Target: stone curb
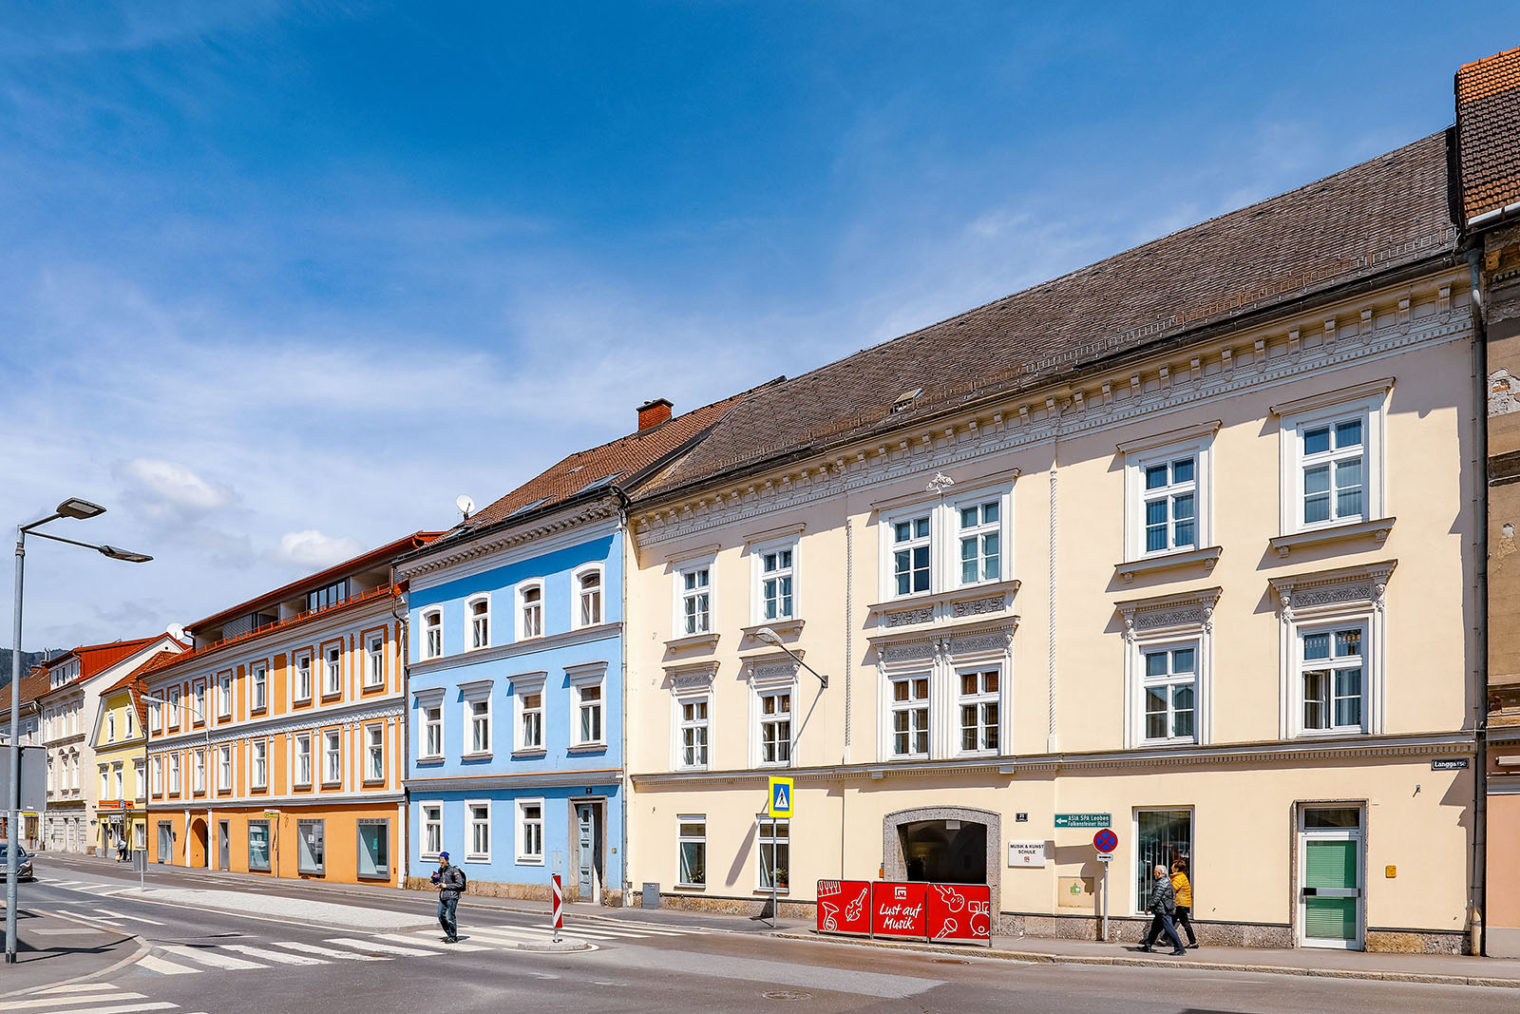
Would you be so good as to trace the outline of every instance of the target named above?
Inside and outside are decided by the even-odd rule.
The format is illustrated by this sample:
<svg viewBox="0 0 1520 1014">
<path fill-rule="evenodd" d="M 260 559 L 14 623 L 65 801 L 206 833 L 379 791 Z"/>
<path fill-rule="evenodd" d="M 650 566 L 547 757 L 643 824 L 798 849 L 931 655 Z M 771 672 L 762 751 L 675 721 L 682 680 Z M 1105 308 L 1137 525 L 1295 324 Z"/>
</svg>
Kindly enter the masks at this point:
<svg viewBox="0 0 1520 1014">
<path fill-rule="evenodd" d="M 1520 989 L 1520 979 L 1393 971 L 1317 968 L 1253 964 L 1242 962 L 1208 962 L 1059 954 L 1044 952 L 962 947 L 874 940 L 863 938 L 833 938 L 811 933 L 777 931 L 774 937 L 840 945 L 848 945 L 998 959 L 1035 964 L 1070 964 L 1219 971 L 1409 983 Z"/>
</svg>

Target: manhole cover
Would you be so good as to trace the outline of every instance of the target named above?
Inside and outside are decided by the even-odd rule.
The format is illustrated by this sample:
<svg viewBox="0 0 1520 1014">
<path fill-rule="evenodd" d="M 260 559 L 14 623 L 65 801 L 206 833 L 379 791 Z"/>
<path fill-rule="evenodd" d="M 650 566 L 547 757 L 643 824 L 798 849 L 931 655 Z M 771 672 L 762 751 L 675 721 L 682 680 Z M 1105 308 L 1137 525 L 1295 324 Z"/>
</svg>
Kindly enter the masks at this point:
<svg viewBox="0 0 1520 1014">
<path fill-rule="evenodd" d="M 782 1001 L 798 1001 L 813 999 L 813 994 L 804 991 L 782 990 L 765 992 L 761 995 L 768 999 Z"/>
</svg>

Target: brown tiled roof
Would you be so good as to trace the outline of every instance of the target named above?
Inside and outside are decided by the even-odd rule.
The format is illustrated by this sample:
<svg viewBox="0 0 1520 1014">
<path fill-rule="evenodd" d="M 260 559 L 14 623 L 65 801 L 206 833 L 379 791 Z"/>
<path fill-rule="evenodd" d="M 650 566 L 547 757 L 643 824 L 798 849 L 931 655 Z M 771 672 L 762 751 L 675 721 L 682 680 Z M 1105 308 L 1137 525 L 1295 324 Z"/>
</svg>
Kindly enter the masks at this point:
<svg viewBox="0 0 1520 1014">
<path fill-rule="evenodd" d="M 158 634 L 151 637 L 93 645 L 80 646 L 48 660 L 44 665 L 50 670 L 69 658 L 76 657 L 80 660 L 80 673 L 74 682 L 86 680 L 100 673 L 166 635 Z"/>
<path fill-rule="evenodd" d="M 23 708 L 50 691 L 50 678 L 48 670 L 45 665 L 36 665 L 20 679 L 19 686 L 20 701 Z M 7 685 L 0 694 L 0 715 L 9 716 L 10 710 L 10 697 Z"/>
<path fill-rule="evenodd" d="M 766 461 L 819 452 L 831 446 L 909 425 L 933 412 L 1051 381 L 1072 371 L 1230 319 L 1260 313 L 1344 283 L 1454 252 L 1456 235 L 1448 207 L 1446 138 L 1441 132 L 1283 195 L 1235 211 L 753 393 L 731 411 L 696 448 L 639 498 L 649 499 L 723 476 L 738 476 Z M 905 411 L 893 414 L 894 401 L 914 390 L 922 390 Z"/>
<path fill-rule="evenodd" d="M 573 453 L 475 514 L 448 535 L 453 539 L 512 517 L 551 511 L 582 493 L 606 495 L 608 485 L 614 485 L 626 492 L 703 434 L 744 399 L 781 381 L 774 382 L 674 417 L 658 425 L 590 449 Z"/>
<path fill-rule="evenodd" d="M 1520 200 L 1520 47 L 1462 66 L 1456 74 L 1457 131 L 1460 156 L 1461 204 L 1467 221 Z"/>
</svg>

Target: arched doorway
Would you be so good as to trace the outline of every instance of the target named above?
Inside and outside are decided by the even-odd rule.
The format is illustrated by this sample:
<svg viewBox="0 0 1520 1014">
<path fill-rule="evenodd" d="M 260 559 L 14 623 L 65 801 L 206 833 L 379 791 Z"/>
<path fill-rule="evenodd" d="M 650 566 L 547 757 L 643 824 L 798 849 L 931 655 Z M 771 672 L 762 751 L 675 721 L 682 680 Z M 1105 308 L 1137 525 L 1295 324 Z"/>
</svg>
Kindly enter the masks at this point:
<svg viewBox="0 0 1520 1014">
<path fill-rule="evenodd" d="M 965 807 L 938 806 L 909 809 L 887 814 L 883 820 L 883 840 L 884 872 L 887 880 L 951 883 L 986 883 L 990 888 L 995 912 L 1001 901 L 1000 853 L 1001 817 L 997 812 Z"/>
<path fill-rule="evenodd" d="M 208 828 L 205 820 L 197 817 L 191 824 L 189 867 L 203 867 L 207 866 L 208 842 Z"/>
</svg>

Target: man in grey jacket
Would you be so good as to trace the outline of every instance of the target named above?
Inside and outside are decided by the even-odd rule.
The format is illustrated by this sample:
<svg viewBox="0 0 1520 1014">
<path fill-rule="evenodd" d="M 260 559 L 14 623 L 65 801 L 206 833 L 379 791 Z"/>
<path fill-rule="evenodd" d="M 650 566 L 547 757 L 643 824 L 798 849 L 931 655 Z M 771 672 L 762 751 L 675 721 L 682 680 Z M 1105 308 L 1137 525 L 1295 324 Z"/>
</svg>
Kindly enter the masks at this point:
<svg viewBox="0 0 1520 1014">
<path fill-rule="evenodd" d="M 449 863 L 449 852 L 444 851 L 439 853 L 439 867 L 430 878 L 432 883 L 439 891 L 437 917 L 445 934 L 444 943 L 454 943 L 458 942 L 457 929 L 457 906 L 459 898 L 465 888 L 466 880 L 461 870 Z"/>
<path fill-rule="evenodd" d="M 1140 950 L 1148 953 L 1163 932 L 1173 944 L 1172 956 L 1184 956 L 1185 952 L 1173 923 L 1173 914 L 1175 910 L 1175 892 L 1165 865 L 1156 865 L 1153 870 L 1154 881 L 1147 909 L 1154 917 Z"/>
</svg>

